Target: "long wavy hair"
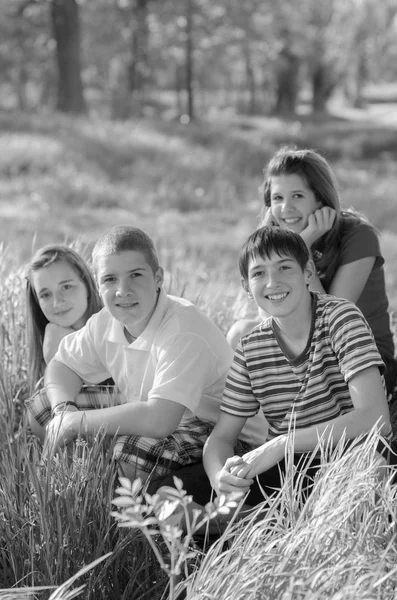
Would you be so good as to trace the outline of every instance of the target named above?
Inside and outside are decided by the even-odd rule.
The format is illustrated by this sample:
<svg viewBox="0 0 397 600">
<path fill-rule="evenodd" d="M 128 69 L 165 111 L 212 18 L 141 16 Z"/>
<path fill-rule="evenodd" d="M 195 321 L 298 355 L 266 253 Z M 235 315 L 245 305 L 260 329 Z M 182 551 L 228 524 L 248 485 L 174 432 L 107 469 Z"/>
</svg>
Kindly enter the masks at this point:
<svg viewBox="0 0 397 600">
<path fill-rule="evenodd" d="M 288 146 L 279 149 L 271 159 L 264 171 L 263 197 L 264 203 L 261 218 L 261 225 L 275 225 L 271 211 L 271 191 L 272 177 L 282 175 L 299 175 L 304 181 L 306 185 L 310 188 L 321 205 L 330 207 L 336 211 L 336 216 L 332 228 L 312 245 L 312 253 L 316 268 L 325 290 L 328 290 L 339 264 L 339 258 L 341 242 L 346 232 L 364 220 L 368 222 L 365 216 L 359 213 L 354 209 L 342 210 L 335 177 L 330 165 L 323 156 L 311 149 L 300 149 Z"/>
<path fill-rule="evenodd" d="M 84 259 L 70 247 L 62 245 L 46 245 L 38 250 L 27 265 L 25 270 L 26 284 L 26 317 L 28 352 L 28 374 L 30 391 L 32 392 L 44 373 L 45 365 L 43 354 L 43 344 L 45 329 L 49 321 L 45 316 L 40 307 L 38 298 L 32 282 L 32 274 L 38 270 L 59 262 L 67 262 L 87 288 L 87 309 L 85 315 L 86 320 L 103 307 L 96 285 L 94 277 Z"/>
</svg>

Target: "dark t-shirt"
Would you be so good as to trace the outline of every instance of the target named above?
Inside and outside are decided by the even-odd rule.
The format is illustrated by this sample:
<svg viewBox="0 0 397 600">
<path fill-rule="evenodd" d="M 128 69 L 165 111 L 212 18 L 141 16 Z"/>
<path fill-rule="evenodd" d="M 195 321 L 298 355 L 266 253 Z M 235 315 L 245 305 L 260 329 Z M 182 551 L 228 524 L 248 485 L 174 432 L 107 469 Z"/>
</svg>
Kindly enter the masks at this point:
<svg viewBox="0 0 397 600">
<path fill-rule="evenodd" d="M 388 310 L 388 301 L 386 293 L 385 278 L 383 266 L 384 262 L 381 252 L 378 235 L 372 226 L 366 222 L 362 221 L 347 231 L 342 240 L 339 255 L 338 267 L 368 257 L 375 257 L 375 263 L 363 290 L 356 304 L 361 310 L 372 330 L 379 351 L 383 359 L 394 359 L 394 344 L 390 324 L 390 316 Z"/>
</svg>

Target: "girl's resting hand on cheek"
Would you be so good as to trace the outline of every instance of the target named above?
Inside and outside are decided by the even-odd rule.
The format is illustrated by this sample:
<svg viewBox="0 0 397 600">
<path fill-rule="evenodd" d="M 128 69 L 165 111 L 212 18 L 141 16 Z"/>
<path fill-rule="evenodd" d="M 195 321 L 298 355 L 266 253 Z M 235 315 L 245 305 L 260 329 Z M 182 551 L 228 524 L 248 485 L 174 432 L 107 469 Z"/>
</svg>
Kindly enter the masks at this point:
<svg viewBox="0 0 397 600">
<path fill-rule="evenodd" d="M 306 228 L 300 233 L 310 251 L 313 244 L 332 228 L 336 217 L 336 211 L 329 207 L 323 207 L 317 210 L 308 217 L 308 223 Z"/>
</svg>

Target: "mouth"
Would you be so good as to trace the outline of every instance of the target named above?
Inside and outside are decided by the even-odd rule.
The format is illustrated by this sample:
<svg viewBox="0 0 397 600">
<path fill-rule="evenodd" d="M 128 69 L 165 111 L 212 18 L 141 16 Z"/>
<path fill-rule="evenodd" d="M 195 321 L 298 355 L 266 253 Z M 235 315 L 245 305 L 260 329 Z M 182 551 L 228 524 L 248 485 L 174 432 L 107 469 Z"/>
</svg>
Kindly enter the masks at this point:
<svg viewBox="0 0 397 600">
<path fill-rule="evenodd" d="M 118 303 L 116 306 L 121 309 L 129 309 L 134 307 L 138 305 L 138 302 L 132 302 L 128 303 L 124 303 L 122 304 Z"/>
<path fill-rule="evenodd" d="M 56 312 L 55 314 L 54 312 L 55 316 L 59 317 L 60 315 L 60 317 L 64 316 L 69 313 L 72 309 L 67 309 L 65 310 Z"/>
<path fill-rule="evenodd" d="M 284 300 L 289 294 L 289 292 L 284 292 L 282 293 L 269 294 L 264 297 L 272 302 L 278 302 Z"/>
<path fill-rule="evenodd" d="M 283 218 L 282 221 L 287 225 L 292 225 L 296 224 L 301 221 L 301 217 L 292 217 L 288 218 Z"/>
</svg>

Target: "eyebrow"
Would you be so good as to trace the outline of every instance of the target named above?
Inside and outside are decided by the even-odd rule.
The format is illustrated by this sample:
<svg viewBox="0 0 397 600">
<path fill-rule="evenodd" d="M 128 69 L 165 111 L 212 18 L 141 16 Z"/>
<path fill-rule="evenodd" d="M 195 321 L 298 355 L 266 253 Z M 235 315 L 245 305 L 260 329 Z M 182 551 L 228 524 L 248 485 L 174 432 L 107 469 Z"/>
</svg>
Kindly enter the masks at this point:
<svg viewBox="0 0 397 600">
<path fill-rule="evenodd" d="M 145 266 L 141 266 L 143 267 L 137 267 L 129 270 L 125 273 L 128 274 L 134 273 L 139 271 L 143 271 L 147 270 L 147 267 Z M 100 279 L 111 276 L 118 276 L 118 273 L 112 272 L 106 272 L 108 273 L 101 274 L 99 278 Z"/>
<path fill-rule="evenodd" d="M 71 278 L 69 279 L 60 281 L 59 283 L 58 281 L 58 285 L 62 285 L 66 283 L 74 282 L 75 280 Z M 41 293 L 42 291 L 46 291 L 50 288 L 44 287 L 39 289 L 38 293 Z"/>
<path fill-rule="evenodd" d="M 259 269 L 267 268 L 270 265 L 258 264 L 249 268 L 249 273 L 254 272 Z M 284 263 L 291 262 L 295 262 L 293 258 L 285 257 L 286 258 L 281 258 L 275 262 L 276 265 L 280 265 Z"/>
</svg>

